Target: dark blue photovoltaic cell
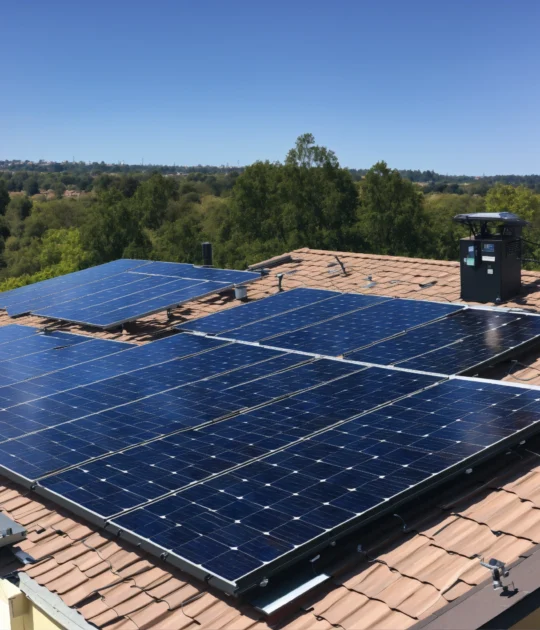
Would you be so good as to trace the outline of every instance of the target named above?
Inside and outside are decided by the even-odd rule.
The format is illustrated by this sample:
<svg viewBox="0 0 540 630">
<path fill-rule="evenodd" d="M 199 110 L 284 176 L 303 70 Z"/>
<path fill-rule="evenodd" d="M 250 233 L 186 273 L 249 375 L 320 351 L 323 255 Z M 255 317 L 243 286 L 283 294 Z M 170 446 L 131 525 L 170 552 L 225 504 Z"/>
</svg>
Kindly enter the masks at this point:
<svg viewBox="0 0 540 630">
<path fill-rule="evenodd" d="M 272 338 L 268 345 L 284 349 L 308 352 L 330 356 L 338 356 L 399 333 L 411 328 L 462 310 L 462 306 L 416 300 L 392 299 L 375 305 L 295 332 L 288 333 Z"/>
<path fill-rule="evenodd" d="M 15 308 L 18 303 L 24 302 L 34 298 L 43 297 L 54 294 L 59 295 L 64 291 L 75 287 L 85 285 L 92 282 L 113 276 L 119 273 L 142 266 L 148 261 L 136 260 L 122 259 L 69 274 L 50 279 L 8 291 L 0 293 L 0 308 L 6 309 Z"/>
<path fill-rule="evenodd" d="M 475 336 L 416 358 L 400 363 L 400 367 L 450 374 L 459 374 L 500 354 L 532 340 L 540 334 L 540 318 L 532 316 L 521 316 L 520 319 L 499 328 L 485 331 L 483 335 Z M 422 364 L 422 368 L 417 367 Z"/>
<path fill-rule="evenodd" d="M 338 292 L 314 289 L 297 288 L 289 291 L 285 291 L 266 298 L 245 304 L 229 310 L 223 311 L 183 324 L 177 328 L 188 331 L 195 331 L 213 334 L 217 334 L 232 330 L 239 327 L 271 317 L 292 311 L 301 307 L 322 302 L 340 296 Z"/>
<path fill-rule="evenodd" d="M 6 326 L 0 327 L 0 344 L 9 343 L 26 337 L 30 337 L 34 335 L 39 331 L 37 329 L 30 327 L 15 324 L 11 324 Z"/>
<path fill-rule="evenodd" d="M 395 364 L 453 343 L 462 339 L 473 336 L 477 339 L 490 336 L 490 331 L 516 320 L 521 316 L 516 314 L 486 310 L 479 310 L 467 309 L 452 316 L 407 332 L 399 336 L 389 340 L 377 343 L 364 349 L 347 355 L 347 359 L 387 365 Z M 445 369 L 443 373 L 453 373 Z"/>
<path fill-rule="evenodd" d="M 93 456 L 117 450 L 187 427 L 197 426 L 230 412 L 226 399 L 222 400 L 212 391 L 203 399 L 199 390 L 185 390 L 182 386 L 232 370 L 278 357 L 280 353 L 257 347 L 227 345 L 205 353 L 157 365 L 36 400 L 0 411 L 0 438 L 6 440 L 0 447 L 0 451 L 10 458 L 9 468 L 30 477 L 41 476 L 52 466 L 55 471 L 53 456 L 67 449 L 54 444 L 57 440 L 46 437 L 57 432 L 43 433 L 45 429 L 57 428 L 64 435 L 74 436 L 78 430 L 93 431 L 100 445 L 92 444 Z M 285 361 L 304 361 L 303 357 L 289 358 Z M 40 449 L 35 447 L 44 444 L 49 445 Z M 80 460 L 74 452 L 75 463 Z"/>
<path fill-rule="evenodd" d="M 115 524 L 146 538 L 188 561 L 232 583 L 265 565 L 269 575 L 272 569 L 270 563 L 317 539 L 322 541 L 329 532 L 345 523 L 360 525 L 371 510 L 445 469 L 460 464 L 466 467 L 468 458 L 540 420 L 540 395 L 538 391 L 487 383 L 455 380 L 446 382 L 302 441 L 286 449 L 114 519 Z"/>
<path fill-rule="evenodd" d="M 324 301 L 297 309 L 291 312 L 273 317 L 241 327 L 227 333 L 226 337 L 248 341 L 257 341 L 271 344 L 271 337 L 290 331 L 313 325 L 340 315 L 377 304 L 389 299 L 384 297 L 355 294 L 341 294 Z"/>
<path fill-rule="evenodd" d="M 53 373 L 60 369 L 85 363 L 99 358 L 116 354 L 135 347 L 131 344 L 79 336 L 80 342 L 68 344 L 64 341 L 58 341 L 53 345 L 41 344 L 41 350 L 33 353 L 18 357 L 13 353 L 14 358 L 5 359 L 1 362 L 2 378 L 2 384 L 0 388 L 0 405 L 7 407 L 11 405 L 9 395 L 5 396 L 8 392 L 15 392 L 25 391 L 26 386 L 25 382 L 40 376 Z M 67 373 L 63 381 L 64 388 L 75 386 L 67 379 Z M 14 399 L 18 402 L 22 402 L 16 392 Z M 95 379 L 99 378 L 99 374 L 94 373 Z M 44 395 L 49 395 L 53 391 L 47 391 Z M 31 337 L 24 340 L 35 339 Z"/>
<path fill-rule="evenodd" d="M 246 406 L 269 401 L 273 397 L 282 396 L 307 387 L 314 388 L 199 430 L 182 433 L 91 463 L 42 481 L 45 486 L 59 492 L 58 484 L 67 491 L 66 482 L 72 486 L 68 498 L 78 502 L 82 497 L 80 491 L 88 491 L 99 480 L 107 479 L 108 483 L 116 486 L 116 492 L 109 486 L 110 493 L 105 502 L 94 495 L 92 502 L 80 503 L 104 516 L 109 516 L 192 483 L 219 473 L 257 457 L 261 457 L 340 421 L 363 412 L 398 396 L 409 393 L 434 382 L 434 378 L 399 372 L 394 373 L 374 368 L 351 372 L 356 366 L 323 360 L 260 380 L 255 400 L 250 400 L 249 390 L 253 383 L 219 392 L 218 398 L 238 409 Z M 70 443 L 67 436 L 61 445 L 65 451 Z M 204 400 L 205 393 L 199 389 L 198 400 Z M 207 396 L 217 393 L 213 390 L 206 392 Z M 40 452 L 31 461 L 43 457 Z M 183 388 L 181 393 L 186 394 L 189 388 Z M 130 487 L 130 495 L 123 491 Z"/>
<path fill-rule="evenodd" d="M 31 355 L 40 354 L 49 350 L 60 349 L 66 347 L 73 346 L 80 343 L 87 343 L 90 339 L 86 336 L 77 335 L 63 332 L 53 332 L 45 334 L 34 331 L 34 334 L 8 342 L 0 343 L 0 362 L 11 361 L 20 357 L 27 357 L 26 361 L 32 361 Z"/>
<path fill-rule="evenodd" d="M 5 308 L 12 317 L 31 312 L 41 316 L 106 328 L 118 325 L 157 311 L 171 308 L 183 302 L 228 289 L 234 285 L 252 281 L 260 277 L 258 273 L 197 267 L 189 264 L 120 260 L 4 293 L 0 297 L 0 308 Z"/>
<path fill-rule="evenodd" d="M 223 285 L 211 282 L 198 283 L 197 281 L 182 279 L 164 281 L 153 276 L 148 276 L 145 281 L 148 286 L 127 295 L 122 295 L 96 304 L 91 300 L 78 300 L 54 307 L 42 309 L 35 314 L 45 317 L 105 327 L 116 324 L 142 312 L 149 313 L 156 309 L 172 306 L 184 300 L 196 297 L 222 289 Z"/>
<path fill-rule="evenodd" d="M 57 294 L 35 297 L 15 304 L 7 309 L 9 316 L 14 317 L 30 312 L 36 312 L 41 309 L 63 305 L 82 299 L 85 305 L 104 302 L 110 299 L 115 299 L 156 285 L 156 277 L 136 274 L 126 271 L 109 277 L 63 291 Z M 171 282 L 171 278 L 162 278 L 162 283 Z"/>
<path fill-rule="evenodd" d="M 268 402 L 280 396 L 295 395 L 254 411 L 195 430 L 189 430 L 94 461 L 44 480 L 44 485 L 53 489 L 56 484 L 65 482 L 78 486 L 79 490 L 92 487 L 96 481 L 105 479 L 110 483 L 115 483 L 119 492 L 124 488 L 131 488 L 131 494 L 119 494 L 121 505 L 108 498 L 107 505 L 94 503 L 85 507 L 108 516 L 143 503 L 149 498 L 156 498 L 170 491 L 219 473 L 257 457 L 265 455 L 335 421 L 331 414 L 322 419 L 315 414 L 294 413 L 294 408 L 309 401 L 310 395 L 329 396 L 340 390 L 338 381 L 325 382 L 352 374 L 353 367 L 344 363 L 337 366 L 324 360 L 297 367 L 286 372 L 264 377 L 257 381 L 227 388 L 222 378 L 209 382 L 210 388 L 204 383 L 182 389 L 183 398 L 175 401 L 181 403 L 183 413 L 198 400 L 197 410 L 202 411 L 202 403 L 207 403 L 205 420 L 216 420 L 226 412 L 233 412 Z M 70 464 L 75 463 L 75 450 L 79 450 L 81 462 L 88 459 L 88 450 L 102 442 L 108 426 L 103 423 L 94 431 L 80 429 L 78 420 L 75 424 L 75 435 L 71 429 L 62 436 L 58 431 L 48 431 L 55 439 L 54 444 L 41 440 L 35 444 L 39 450 L 38 459 L 45 448 L 55 453 L 54 461 L 62 466 L 60 447 L 66 454 L 69 447 Z M 217 395 L 224 405 L 224 410 L 212 404 L 212 397 Z M 257 386 L 255 398 L 249 396 L 250 386 Z M 318 386 L 300 394 L 294 392 Z M 155 427 L 160 418 L 156 412 Z M 69 499 L 77 500 L 71 493 Z M 193 398 L 195 392 L 200 398 Z M 277 359 L 267 363 L 277 363 Z"/>
<path fill-rule="evenodd" d="M 0 406 L 4 409 L 54 394 L 129 373 L 142 368 L 206 351 L 226 344 L 226 342 L 187 335 L 177 335 L 141 346 L 112 341 L 88 338 L 88 343 L 63 349 L 47 354 L 47 360 L 31 368 L 26 361 L 9 364 L 9 379 L 6 378 L 6 364 L 4 364 L 4 383 L 7 379 L 11 384 L 0 387 Z"/>
</svg>

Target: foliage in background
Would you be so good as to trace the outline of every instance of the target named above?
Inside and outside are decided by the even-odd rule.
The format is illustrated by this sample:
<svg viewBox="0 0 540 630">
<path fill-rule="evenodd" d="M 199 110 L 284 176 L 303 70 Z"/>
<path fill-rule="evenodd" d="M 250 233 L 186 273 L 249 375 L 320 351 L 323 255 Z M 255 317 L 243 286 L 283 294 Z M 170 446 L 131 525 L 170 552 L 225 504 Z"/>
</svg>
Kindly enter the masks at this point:
<svg viewBox="0 0 540 630">
<path fill-rule="evenodd" d="M 366 171 L 352 171 L 341 166 L 334 152 L 316 144 L 311 133 L 299 137 L 283 163 L 257 162 L 243 169 L 198 167 L 173 176 L 165 169 L 138 171 L 130 167 L 111 169 L 99 165 L 93 170 L 80 163 L 70 166 L 52 164 L 25 170 L 16 168 L 0 175 L 0 291 L 123 257 L 202 263 L 200 241 L 209 240 L 214 244 L 215 265 L 238 268 L 301 247 L 457 260 L 459 239 L 466 232 L 451 220 L 458 213 L 509 210 L 530 221 L 532 226 L 524 235 L 532 241 L 540 243 L 540 196 L 536 188 L 540 179 L 534 176 L 499 181 L 464 177 L 453 182 L 429 171 L 398 172 L 381 161 Z M 540 261 L 540 244 L 529 243 L 526 256 Z M 48 194 L 36 194 L 36 185 L 52 191 Z M 528 263 L 532 267 L 540 267 L 540 263 Z"/>
</svg>

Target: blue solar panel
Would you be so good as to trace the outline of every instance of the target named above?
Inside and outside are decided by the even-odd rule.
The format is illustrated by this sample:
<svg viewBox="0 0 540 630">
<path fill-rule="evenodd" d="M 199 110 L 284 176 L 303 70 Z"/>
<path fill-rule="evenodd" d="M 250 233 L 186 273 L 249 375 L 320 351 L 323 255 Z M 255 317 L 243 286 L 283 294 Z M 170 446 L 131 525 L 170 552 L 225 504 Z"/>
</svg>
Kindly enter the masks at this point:
<svg viewBox="0 0 540 630">
<path fill-rule="evenodd" d="M 116 486 L 117 504 L 109 495 L 106 502 L 96 496 L 91 503 L 82 503 L 86 508 L 105 516 L 109 516 L 200 480 L 216 475 L 255 458 L 263 456 L 345 419 L 436 381 L 432 378 L 400 372 L 393 373 L 377 369 L 366 370 L 354 365 L 323 360 L 261 379 L 258 388 L 252 383 L 219 391 L 219 385 L 205 391 L 199 385 L 196 400 L 211 400 L 212 395 L 232 411 L 266 402 L 275 397 L 294 394 L 289 398 L 277 401 L 258 409 L 197 430 L 180 433 L 91 463 L 44 480 L 43 485 L 58 492 L 58 483 L 66 490 L 65 482 L 72 485 L 68 498 L 77 501 L 101 478 Z M 43 441 L 37 442 L 35 453 L 30 442 L 25 440 L 26 453 L 35 471 L 36 462 L 45 458 Z M 75 438 L 66 435 L 63 442 L 48 445 L 50 452 L 61 447 L 64 454 Z M 183 405 L 189 404 L 193 389 L 182 388 Z M 214 403 L 211 412 L 215 419 L 223 414 Z M 99 435 L 93 434 L 90 444 L 95 443 Z M 293 392 L 306 388 L 314 388 L 297 394 Z M 130 494 L 123 493 L 123 488 L 130 488 Z M 250 398 L 250 390 L 255 390 L 255 396 Z M 135 422 L 132 430 L 138 430 Z"/>
<path fill-rule="evenodd" d="M 272 337 L 291 331 L 316 324 L 347 313 L 372 306 L 388 300 L 390 298 L 353 294 L 340 294 L 335 297 L 312 305 L 299 308 L 291 312 L 238 328 L 226 334 L 228 338 L 237 339 L 246 341 L 272 343 Z"/>
<path fill-rule="evenodd" d="M 37 329 L 31 327 L 14 324 L 4 326 L 0 327 L 0 344 L 9 343 L 16 340 L 21 339 L 28 337 L 34 336 L 38 331 Z"/>
<path fill-rule="evenodd" d="M 291 312 L 298 308 L 332 299 L 341 294 L 332 291 L 298 288 L 290 291 L 278 293 L 270 297 L 245 304 L 229 310 L 223 311 L 195 320 L 186 323 L 179 326 L 182 330 L 202 332 L 212 334 L 223 333 L 273 316 Z"/>
<path fill-rule="evenodd" d="M 0 293 L 0 308 L 6 309 L 15 308 L 18 303 L 25 302 L 31 299 L 48 296 L 55 294 L 60 294 L 64 291 L 75 287 L 80 286 L 113 276 L 124 271 L 144 265 L 148 261 L 122 259 L 98 266 L 43 281 L 8 291 Z"/>
<path fill-rule="evenodd" d="M 361 310 L 293 332 L 280 335 L 271 339 L 267 344 L 276 347 L 296 351 L 301 351 L 330 356 L 337 356 L 382 340 L 411 328 L 462 310 L 464 307 L 448 304 L 411 300 L 394 299 L 384 301 L 369 308 Z"/>
<path fill-rule="evenodd" d="M 443 347 L 466 338 L 482 339 L 491 335 L 491 331 L 518 319 L 520 315 L 489 310 L 481 310 L 467 309 L 452 316 L 407 332 L 389 340 L 380 342 L 358 351 L 347 355 L 348 359 L 384 365 L 395 364 Z M 454 374 L 445 368 L 442 373 Z M 416 365 L 423 364 L 420 357 Z M 416 369 L 428 369 L 416 367 Z"/>
<path fill-rule="evenodd" d="M 540 420 L 540 392 L 520 388 L 457 380 L 452 380 L 299 442 L 283 450 L 114 519 L 115 524 L 153 542 L 193 566 L 217 576 L 235 586 L 254 584 L 261 569 L 267 577 L 291 558 L 328 543 L 362 522 L 377 510 L 392 509 L 392 500 L 449 469 L 467 468 L 471 457 L 481 457 L 484 449 L 505 448 L 501 441 L 527 429 Z"/>
<path fill-rule="evenodd" d="M 409 369 L 417 369 L 420 364 L 423 370 L 447 374 L 459 374 L 469 370 L 517 347 L 537 339 L 540 334 L 540 318 L 532 316 L 522 316 L 520 319 L 498 328 L 485 330 L 483 334 L 466 338 L 455 343 L 401 363 L 400 366 Z"/>
<path fill-rule="evenodd" d="M 53 332 L 45 334 L 34 331 L 34 334 L 7 342 L 0 343 L 0 362 L 9 362 L 15 359 L 25 357 L 27 362 L 35 359 L 34 355 L 40 354 L 50 350 L 59 349 L 90 341 L 88 337 L 62 332 Z"/>
<path fill-rule="evenodd" d="M 192 280 L 179 279 L 164 283 L 160 281 L 156 285 L 128 295 L 109 300 L 99 304 L 87 306 L 86 300 L 41 310 L 35 315 L 105 328 L 117 326 L 129 320 L 161 310 L 165 310 L 185 301 L 203 296 L 223 289 L 224 285 L 213 282 L 196 283 Z"/>
<path fill-rule="evenodd" d="M 8 307 L 8 314 L 13 317 L 26 313 L 49 308 L 70 308 L 70 305 L 78 304 L 78 308 L 88 307 L 115 299 L 121 298 L 152 287 L 166 284 L 171 282 L 171 278 L 157 278 L 140 274 L 136 274 L 128 271 L 87 284 L 63 291 L 61 293 L 33 298 Z"/>
<path fill-rule="evenodd" d="M 115 426 L 121 427 L 121 439 L 136 444 L 134 427 L 137 422 L 135 414 L 151 423 L 140 427 L 144 437 L 139 441 L 186 426 L 194 426 L 199 423 L 198 418 L 204 423 L 205 411 L 197 412 L 197 395 L 193 395 L 194 405 L 187 416 L 179 414 L 177 408 L 182 404 L 175 401 L 176 397 L 182 398 L 184 392 L 174 392 L 178 387 L 231 370 L 276 357 L 281 353 L 262 348 L 226 345 L 206 353 L 170 361 L 58 393 L 26 403 L 0 410 L 0 439 L 14 438 L 29 433 L 59 426 L 81 418 L 107 411 L 101 418 L 88 419 L 84 426 L 91 426 L 95 423 L 106 422 L 112 431 Z M 153 414 L 163 408 L 163 418 L 156 420 L 154 428 Z M 127 408 L 128 403 L 140 402 L 139 406 Z M 174 427 L 165 431 L 160 428 L 165 425 Z M 220 405 L 213 399 L 213 406 Z M 68 430 L 76 430 L 71 425 Z M 126 446 L 124 441 L 119 447 Z"/>
<path fill-rule="evenodd" d="M 0 307 L 7 309 L 9 315 L 13 317 L 28 313 L 50 318 L 90 325 L 102 328 L 110 328 L 158 311 L 174 307 L 183 302 L 228 289 L 234 285 L 253 281 L 259 277 L 257 273 L 198 267 L 186 264 L 120 260 L 112 263 L 42 282 L 5 293 L 0 296 Z"/>
</svg>

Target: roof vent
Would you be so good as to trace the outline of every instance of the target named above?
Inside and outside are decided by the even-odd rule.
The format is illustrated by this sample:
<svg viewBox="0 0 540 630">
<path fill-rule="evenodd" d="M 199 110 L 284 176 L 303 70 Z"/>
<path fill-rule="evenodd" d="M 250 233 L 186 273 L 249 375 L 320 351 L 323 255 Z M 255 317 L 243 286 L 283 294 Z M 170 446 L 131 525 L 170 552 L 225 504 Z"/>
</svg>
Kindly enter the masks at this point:
<svg viewBox="0 0 540 630">
<path fill-rule="evenodd" d="M 530 224 L 512 213 L 503 212 L 499 213 L 484 213 L 462 214 L 454 217 L 454 221 L 469 227 L 470 233 L 469 237 L 460 239 L 461 299 L 468 301 L 485 303 L 490 302 L 498 304 L 519 294 L 521 289 L 521 264 L 522 260 L 521 249 L 522 240 L 521 235 L 522 229 Z"/>
</svg>

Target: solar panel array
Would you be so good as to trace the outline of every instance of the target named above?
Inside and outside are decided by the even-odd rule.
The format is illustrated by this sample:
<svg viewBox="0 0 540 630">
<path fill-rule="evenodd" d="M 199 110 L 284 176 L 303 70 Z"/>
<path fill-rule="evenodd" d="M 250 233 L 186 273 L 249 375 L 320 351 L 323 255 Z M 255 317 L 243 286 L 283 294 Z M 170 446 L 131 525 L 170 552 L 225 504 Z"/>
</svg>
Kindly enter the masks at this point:
<svg viewBox="0 0 540 630">
<path fill-rule="evenodd" d="M 0 327 L 0 365 L 6 377 L 0 387 L 0 470 L 96 522 L 109 526 L 152 552 L 166 553 L 168 560 L 230 592 L 241 591 L 328 544 L 402 500 L 522 439 L 535 429 L 540 417 L 539 390 L 447 376 L 450 370 L 462 371 L 537 340 L 540 318 L 519 313 L 471 309 L 460 306 L 317 290 L 297 289 L 185 324 L 185 332 L 140 347 L 64 333 L 45 334 L 20 326 Z M 167 263 L 148 263 L 151 273 L 173 273 Z"/>
<path fill-rule="evenodd" d="M 259 277 L 257 273 L 199 267 L 181 263 L 167 263 L 136 260 L 118 260 L 106 264 L 16 289 L 0 294 L 0 308 L 6 309 L 9 315 L 14 317 L 30 313 L 49 318 L 108 329 L 161 310 L 166 310 L 184 302 L 228 289 L 234 285 L 253 281 Z"/>
</svg>

